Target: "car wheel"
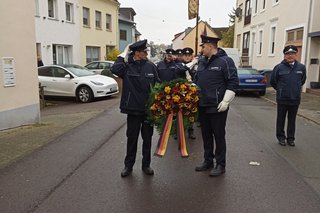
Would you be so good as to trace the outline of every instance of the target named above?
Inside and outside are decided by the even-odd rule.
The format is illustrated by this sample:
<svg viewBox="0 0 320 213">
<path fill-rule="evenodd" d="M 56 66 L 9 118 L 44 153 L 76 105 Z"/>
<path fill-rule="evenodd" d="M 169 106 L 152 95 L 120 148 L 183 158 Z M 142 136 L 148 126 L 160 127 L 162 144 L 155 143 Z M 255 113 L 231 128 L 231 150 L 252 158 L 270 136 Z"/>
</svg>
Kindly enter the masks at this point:
<svg viewBox="0 0 320 213">
<path fill-rule="evenodd" d="M 91 89 L 87 86 L 84 86 L 80 87 L 77 91 L 77 92 L 76 96 L 78 101 L 82 103 L 87 103 L 92 101 L 93 97 L 93 93 Z"/>
<path fill-rule="evenodd" d="M 266 93 L 265 89 L 264 91 L 260 91 L 259 94 L 260 96 L 264 96 Z"/>
</svg>

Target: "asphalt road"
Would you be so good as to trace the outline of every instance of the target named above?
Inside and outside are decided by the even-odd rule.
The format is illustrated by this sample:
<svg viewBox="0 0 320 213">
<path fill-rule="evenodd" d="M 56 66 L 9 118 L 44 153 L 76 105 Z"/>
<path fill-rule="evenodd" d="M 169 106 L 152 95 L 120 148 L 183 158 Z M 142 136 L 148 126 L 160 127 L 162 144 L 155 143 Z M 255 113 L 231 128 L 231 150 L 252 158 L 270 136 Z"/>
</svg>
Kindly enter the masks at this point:
<svg viewBox="0 0 320 213">
<path fill-rule="evenodd" d="M 225 175 L 217 178 L 208 177 L 208 172 L 195 172 L 194 167 L 203 160 L 203 154 L 200 129 L 195 126 L 197 139 L 192 141 L 187 141 L 187 146 L 190 158 L 181 158 L 178 153 L 176 140 L 170 139 L 166 155 L 162 158 L 152 157 L 152 166 L 155 170 L 155 175 L 151 177 L 144 175 L 141 170 L 141 147 L 140 147 L 132 176 L 125 178 L 120 178 L 125 152 L 125 116 L 120 114 L 117 106 L 113 106 L 108 110 L 69 132 L 17 164 L 5 170 L 0 176 L 0 202 L 1 212 L 148 212 L 284 212 L 319 212 L 320 206 L 320 177 L 319 148 L 318 139 L 320 135 L 319 127 L 299 117 L 297 119 L 297 132 L 296 147 L 282 147 L 277 144 L 274 134 L 275 116 L 275 106 L 256 97 L 248 96 L 242 96 L 235 99 L 230 110 L 227 125 L 227 171 Z M 260 166 L 251 166 L 249 162 L 259 162 Z M 153 149 L 159 136 L 155 133 Z"/>
</svg>

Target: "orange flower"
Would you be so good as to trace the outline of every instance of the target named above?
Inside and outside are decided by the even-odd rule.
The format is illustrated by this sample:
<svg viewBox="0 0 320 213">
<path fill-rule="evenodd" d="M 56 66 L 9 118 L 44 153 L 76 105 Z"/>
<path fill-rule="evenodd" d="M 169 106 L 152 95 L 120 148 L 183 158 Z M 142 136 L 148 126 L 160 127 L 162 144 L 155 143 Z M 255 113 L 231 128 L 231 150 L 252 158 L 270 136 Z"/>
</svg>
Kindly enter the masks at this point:
<svg viewBox="0 0 320 213">
<path fill-rule="evenodd" d="M 180 98 L 180 96 L 179 95 L 175 95 L 173 98 L 174 102 L 179 102 Z"/>
<path fill-rule="evenodd" d="M 168 95 L 171 91 L 171 87 L 170 86 L 166 86 L 164 89 L 164 90 Z"/>
</svg>

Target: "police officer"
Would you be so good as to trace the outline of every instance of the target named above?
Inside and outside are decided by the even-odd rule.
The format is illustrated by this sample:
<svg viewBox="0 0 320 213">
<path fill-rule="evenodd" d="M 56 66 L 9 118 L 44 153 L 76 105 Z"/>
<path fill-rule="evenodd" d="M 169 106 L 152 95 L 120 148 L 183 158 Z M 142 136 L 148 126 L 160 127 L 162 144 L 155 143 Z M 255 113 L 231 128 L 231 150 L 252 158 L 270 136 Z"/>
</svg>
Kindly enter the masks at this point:
<svg viewBox="0 0 320 213">
<path fill-rule="evenodd" d="M 160 82 L 156 66 L 147 59 L 147 40 L 143 40 L 127 46 L 123 53 L 119 55 L 112 68 L 112 72 L 123 80 L 123 87 L 120 105 L 121 112 L 127 114 L 127 149 L 126 156 L 124 161 L 125 167 L 121 173 L 121 177 L 125 177 L 131 174 L 135 162 L 136 156 L 139 133 L 141 131 L 143 141 L 142 150 L 142 170 L 147 175 L 153 175 L 155 171 L 150 167 L 151 159 L 151 144 L 153 132 L 153 126 L 152 126 L 146 122 L 146 106 L 151 88 L 156 82 Z M 128 53 L 130 49 L 131 54 Z"/>
<path fill-rule="evenodd" d="M 225 129 L 229 105 L 235 96 L 235 92 L 239 82 L 236 68 L 232 59 L 226 55 L 225 51 L 217 47 L 217 43 L 221 39 L 202 35 L 202 45 L 201 43 L 203 57 L 199 60 L 195 83 L 200 87 L 199 117 L 204 148 L 204 162 L 195 168 L 196 171 L 203 171 L 211 169 L 209 176 L 218 176 L 225 173 L 226 159 L 226 150 Z M 216 160 L 216 164 L 214 167 L 214 158 Z"/>
<path fill-rule="evenodd" d="M 193 56 L 193 52 L 194 52 L 192 48 L 188 47 L 182 49 L 182 60 L 184 64 L 188 64 L 192 62 L 194 58 Z M 195 135 L 194 134 L 194 130 L 193 125 L 189 127 L 188 128 L 188 138 L 191 139 L 196 139 Z M 186 73 L 190 75 L 191 81 L 195 80 L 194 79 L 195 70 L 195 66 L 193 66 L 189 68 L 189 73 Z"/>
<path fill-rule="evenodd" d="M 296 46 L 292 45 L 288 45 L 283 49 L 284 59 L 283 61 L 274 67 L 273 72 L 271 76 L 270 83 L 273 88 L 277 91 L 276 97 L 277 105 L 276 135 L 279 145 L 286 146 L 286 139 L 289 146 L 295 146 L 294 139 L 295 141 L 295 127 L 296 117 L 300 102 L 301 97 L 301 93 L 302 87 L 306 80 L 306 69 L 304 65 L 300 63 L 296 60 L 298 50 Z M 287 137 L 284 130 L 286 115 L 288 120 L 287 125 Z"/>
<path fill-rule="evenodd" d="M 187 68 L 177 64 L 175 60 L 174 53 L 176 52 L 172 49 L 166 49 L 166 52 L 164 60 L 160 61 L 157 65 L 159 76 L 160 80 L 163 82 L 168 82 L 178 78 L 184 74 L 187 69 Z"/>
<path fill-rule="evenodd" d="M 176 49 L 174 52 L 175 57 L 175 61 L 178 62 L 183 62 L 183 56 L 182 49 Z"/>
</svg>

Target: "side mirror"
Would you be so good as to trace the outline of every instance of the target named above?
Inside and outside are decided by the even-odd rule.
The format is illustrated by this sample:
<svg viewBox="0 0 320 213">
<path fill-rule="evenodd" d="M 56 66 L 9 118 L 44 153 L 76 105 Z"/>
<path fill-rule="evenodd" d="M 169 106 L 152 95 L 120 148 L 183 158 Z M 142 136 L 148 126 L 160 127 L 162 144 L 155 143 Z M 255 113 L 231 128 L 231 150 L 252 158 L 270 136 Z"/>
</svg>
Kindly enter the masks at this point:
<svg viewBox="0 0 320 213">
<path fill-rule="evenodd" d="M 68 78 L 70 79 L 71 78 L 70 74 L 67 74 L 63 77 Z"/>
</svg>

